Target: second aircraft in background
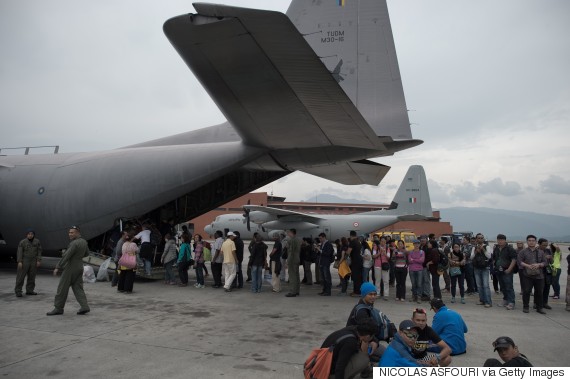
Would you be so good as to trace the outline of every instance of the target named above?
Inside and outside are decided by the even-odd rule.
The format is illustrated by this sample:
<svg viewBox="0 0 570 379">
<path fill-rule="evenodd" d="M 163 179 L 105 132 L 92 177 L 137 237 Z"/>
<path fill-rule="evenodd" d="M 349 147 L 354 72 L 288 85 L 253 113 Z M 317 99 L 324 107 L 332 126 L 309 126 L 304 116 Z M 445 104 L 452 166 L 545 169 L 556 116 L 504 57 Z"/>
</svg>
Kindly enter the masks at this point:
<svg viewBox="0 0 570 379">
<path fill-rule="evenodd" d="M 311 214 L 263 206 L 249 205 L 244 206 L 245 215 L 237 214 L 228 214 L 219 216 L 209 225 L 205 227 L 206 233 L 213 235 L 216 230 L 222 230 L 239 231 L 242 239 L 251 239 L 256 231 L 265 239 L 271 238 L 274 233 L 294 228 L 300 236 L 316 238 L 323 231 L 329 240 L 334 240 L 348 235 L 350 230 L 355 230 L 360 234 L 369 233 L 401 221 L 425 220 L 432 217 L 432 208 L 425 173 L 422 166 L 414 165 L 409 168 L 389 208 L 383 210 L 345 215 L 331 214 Z"/>
</svg>

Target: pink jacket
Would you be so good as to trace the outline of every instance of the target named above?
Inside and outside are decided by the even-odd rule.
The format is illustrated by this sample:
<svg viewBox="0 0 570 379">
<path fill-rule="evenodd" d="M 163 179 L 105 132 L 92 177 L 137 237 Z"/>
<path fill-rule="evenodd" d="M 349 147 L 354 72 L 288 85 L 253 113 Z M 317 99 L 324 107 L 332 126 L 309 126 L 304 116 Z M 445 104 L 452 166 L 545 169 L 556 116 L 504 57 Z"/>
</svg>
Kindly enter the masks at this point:
<svg viewBox="0 0 570 379">
<path fill-rule="evenodd" d="M 422 271 L 423 269 L 423 263 L 425 259 L 425 255 L 424 251 L 420 250 L 418 251 L 410 251 L 408 257 L 408 263 L 409 271 Z"/>
</svg>

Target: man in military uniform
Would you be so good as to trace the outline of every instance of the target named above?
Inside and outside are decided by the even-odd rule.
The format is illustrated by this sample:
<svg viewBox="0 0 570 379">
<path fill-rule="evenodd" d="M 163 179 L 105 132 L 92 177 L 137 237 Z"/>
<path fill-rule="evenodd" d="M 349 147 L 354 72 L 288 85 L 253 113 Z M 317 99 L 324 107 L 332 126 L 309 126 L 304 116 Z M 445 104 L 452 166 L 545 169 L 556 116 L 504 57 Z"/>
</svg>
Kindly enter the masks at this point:
<svg viewBox="0 0 570 379">
<path fill-rule="evenodd" d="M 288 232 L 289 239 L 288 250 L 287 265 L 289 269 L 289 282 L 290 292 L 285 295 L 287 297 L 294 297 L 300 295 L 300 276 L 299 271 L 300 255 L 301 243 L 300 239 L 296 235 L 296 230 L 291 228 Z"/>
<path fill-rule="evenodd" d="M 22 288 L 27 275 L 26 291 L 26 295 L 38 295 L 34 292 L 35 286 L 35 280 L 37 269 L 41 264 L 41 259 L 42 247 L 40 241 L 35 236 L 35 232 L 32 230 L 28 230 L 27 237 L 19 243 L 17 253 L 17 275 L 15 289 L 16 297 L 22 297 Z"/>
<path fill-rule="evenodd" d="M 53 273 L 55 277 L 61 269 L 62 272 L 54 302 L 54 309 L 46 314 L 49 316 L 63 314 L 70 286 L 77 300 L 80 305 L 77 315 L 84 315 L 90 311 L 83 287 L 83 257 L 87 256 L 89 252 L 87 242 L 81 236 L 79 227 L 73 225 L 68 232 L 71 241 L 61 260 L 58 263 Z"/>
</svg>

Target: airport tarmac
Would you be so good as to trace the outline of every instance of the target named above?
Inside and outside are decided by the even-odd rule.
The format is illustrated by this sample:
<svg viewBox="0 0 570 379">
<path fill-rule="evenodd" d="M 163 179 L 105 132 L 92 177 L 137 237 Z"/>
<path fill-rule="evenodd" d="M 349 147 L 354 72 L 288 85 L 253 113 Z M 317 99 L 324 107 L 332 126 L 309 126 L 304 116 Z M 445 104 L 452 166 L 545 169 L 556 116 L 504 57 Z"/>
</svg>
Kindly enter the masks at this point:
<svg viewBox="0 0 570 379">
<path fill-rule="evenodd" d="M 129 378 L 164 377 L 301 378 L 304 361 L 312 348 L 319 346 L 329 333 L 344 326 L 349 313 L 358 299 L 335 294 L 340 291 L 335 288 L 331 297 L 319 297 L 320 287 L 302 285 L 300 298 L 285 298 L 285 291 L 276 295 L 265 281 L 262 294 L 252 294 L 247 287 L 226 294 L 221 289 L 168 286 L 158 281 L 136 281 L 133 295 L 120 294 L 107 281 L 84 285 L 92 312 L 85 316 L 76 315 L 78 305 L 71 292 L 64 315 L 48 317 L 44 314 L 51 310 L 58 280 L 45 268 L 37 277 L 38 296 L 14 297 L 15 270 L 4 265 L 0 270 L 0 376 L 5 377 L 65 377 L 76 376 L 84 378 L 116 377 Z M 565 311 L 565 300 L 550 300 L 551 309 L 546 316 L 533 312 L 523 314 L 518 282 L 516 277 L 517 306 L 511 312 L 499 306 L 502 296 L 493 293 L 494 307 L 487 309 L 476 305 L 477 296 L 466 297 L 468 304 L 450 304 L 450 294 L 443 294 L 445 304 L 461 313 L 469 328 L 467 354 L 454 357 L 452 366 L 480 366 L 489 357 L 498 358 L 490 343 L 500 335 L 510 335 L 535 366 L 568 366 L 570 355 L 566 345 L 570 337 L 570 312 Z M 388 315 L 395 324 L 410 316 L 416 306 L 429 309 L 429 304 L 402 303 L 394 301 L 395 289 L 390 287 L 391 301 L 377 300 L 376 306 Z M 566 285 L 566 265 L 564 261 L 561 281 L 563 295 Z M 430 325 L 434 312 L 428 312 Z M 190 271 L 191 282 L 195 277 L 194 272 Z M 211 275 L 206 284 L 211 285 Z"/>
</svg>

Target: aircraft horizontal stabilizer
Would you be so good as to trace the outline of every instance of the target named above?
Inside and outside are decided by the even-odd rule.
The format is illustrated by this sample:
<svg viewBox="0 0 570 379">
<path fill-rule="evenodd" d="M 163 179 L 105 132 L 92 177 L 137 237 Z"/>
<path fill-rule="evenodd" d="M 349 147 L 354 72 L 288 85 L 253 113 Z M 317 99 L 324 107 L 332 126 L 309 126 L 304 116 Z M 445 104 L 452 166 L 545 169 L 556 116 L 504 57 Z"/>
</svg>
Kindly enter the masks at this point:
<svg viewBox="0 0 570 379">
<path fill-rule="evenodd" d="M 387 149 L 311 47 L 286 15 L 277 12 L 257 10 L 202 3 L 197 3 L 193 5 L 198 13 L 175 17 L 165 22 L 164 31 L 169 40 L 208 92 L 246 144 L 276 150 L 294 147 L 298 149 L 333 146 L 343 146 L 373 150 L 379 153 Z"/>
<path fill-rule="evenodd" d="M 364 184 L 373 185 L 378 185 L 389 171 L 391 167 L 367 160 L 360 160 L 362 161 L 340 163 L 338 164 L 325 166 L 305 168 L 301 171 L 346 185 L 360 185 Z"/>
</svg>

